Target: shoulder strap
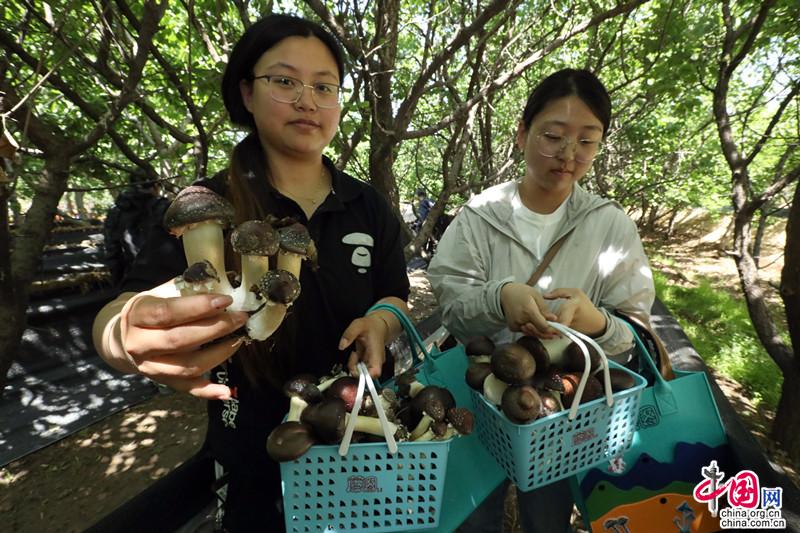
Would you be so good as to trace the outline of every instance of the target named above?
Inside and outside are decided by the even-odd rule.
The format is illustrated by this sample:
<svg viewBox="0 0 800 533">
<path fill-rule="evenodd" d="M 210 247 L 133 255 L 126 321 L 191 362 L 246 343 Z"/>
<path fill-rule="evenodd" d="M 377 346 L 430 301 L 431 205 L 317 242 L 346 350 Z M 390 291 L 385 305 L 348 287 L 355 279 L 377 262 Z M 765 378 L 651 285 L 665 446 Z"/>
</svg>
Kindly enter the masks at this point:
<svg viewBox="0 0 800 533">
<path fill-rule="evenodd" d="M 574 227 L 551 245 L 541 262 L 528 280 L 527 284 L 534 287 L 545 270 L 574 229 Z"/>
</svg>

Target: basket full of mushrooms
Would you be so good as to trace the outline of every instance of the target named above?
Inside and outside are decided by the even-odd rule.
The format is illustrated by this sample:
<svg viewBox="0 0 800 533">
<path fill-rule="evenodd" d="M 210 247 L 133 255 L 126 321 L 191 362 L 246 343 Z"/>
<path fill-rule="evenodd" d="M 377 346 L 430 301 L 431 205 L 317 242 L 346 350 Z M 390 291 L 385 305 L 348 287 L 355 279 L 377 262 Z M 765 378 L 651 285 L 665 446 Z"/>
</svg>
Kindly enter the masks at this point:
<svg viewBox="0 0 800 533">
<path fill-rule="evenodd" d="M 340 369 L 319 380 L 307 375 L 295 377 L 285 384 L 284 392 L 290 399 L 290 409 L 284 422 L 273 430 L 267 440 L 267 451 L 272 459 L 280 462 L 286 531 L 293 532 L 338 530 L 381 532 L 435 528 L 438 524 L 446 476 L 449 448 L 453 439 L 472 432 L 473 416 L 469 410 L 456 406 L 453 396 L 447 389 L 431 382 L 425 372 L 412 369 L 396 377 L 381 388 L 375 386 L 361 362 L 358 378 L 344 374 Z M 397 310 L 392 308 L 403 324 L 413 347 L 427 356 L 424 345 L 408 319 Z"/>
<path fill-rule="evenodd" d="M 558 339 L 542 341 L 533 337 L 522 337 L 513 343 L 495 345 L 486 337 L 473 338 L 464 349 L 471 361 L 465 376 L 474 401 L 476 427 L 481 441 L 508 476 L 521 491 L 529 491 L 565 478 L 598 465 L 620 454 L 630 447 L 636 427 L 640 396 L 647 383 L 643 377 L 607 359 L 602 349 L 589 337 L 556 323 L 549 323 L 564 335 Z"/>
</svg>

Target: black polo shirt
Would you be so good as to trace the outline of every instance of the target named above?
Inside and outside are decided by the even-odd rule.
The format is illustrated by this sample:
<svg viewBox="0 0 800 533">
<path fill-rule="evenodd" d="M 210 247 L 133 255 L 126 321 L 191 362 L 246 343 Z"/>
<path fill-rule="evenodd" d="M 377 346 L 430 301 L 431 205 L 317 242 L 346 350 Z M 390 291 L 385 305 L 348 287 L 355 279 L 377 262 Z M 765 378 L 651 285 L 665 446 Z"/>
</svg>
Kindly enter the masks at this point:
<svg viewBox="0 0 800 533">
<path fill-rule="evenodd" d="M 317 375 L 327 374 L 335 363 L 346 363 L 350 350 L 341 353 L 337 347 L 342 333 L 353 320 L 363 315 L 372 304 L 383 297 L 396 296 L 406 301 L 410 292 L 403 251 L 403 238 L 399 222 L 382 196 L 370 186 L 336 169 L 329 159 L 322 158 L 332 177 L 332 192 L 308 220 L 297 204 L 277 191 L 262 178 L 249 177 L 250 190 L 265 212 L 280 217 L 291 216 L 307 226 L 318 251 L 318 269 L 314 271 L 305 260 L 300 274 L 301 294 L 290 309 L 293 316 L 296 350 L 292 372 L 310 372 Z M 253 387 L 244 377 L 235 356 L 230 362 L 212 371 L 212 381 L 227 383 L 236 395 L 230 401 L 209 401 L 209 430 L 207 443 L 216 459 L 236 476 L 255 477 L 279 491 L 280 487 L 275 478 L 278 470 L 264 451 L 267 435 L 288 411 L 288 401 L 278 392 L 267 386 Z M 123 291 L 143 291 L 181 274 L 187 266 L 180 241 L 160 228 L 152 234 L 123 284 Z M 200 183 L 225 196 L 226 180 L 205 180 Z M 229 490 L 242 490 L 230 485 Z"/>
</svg>

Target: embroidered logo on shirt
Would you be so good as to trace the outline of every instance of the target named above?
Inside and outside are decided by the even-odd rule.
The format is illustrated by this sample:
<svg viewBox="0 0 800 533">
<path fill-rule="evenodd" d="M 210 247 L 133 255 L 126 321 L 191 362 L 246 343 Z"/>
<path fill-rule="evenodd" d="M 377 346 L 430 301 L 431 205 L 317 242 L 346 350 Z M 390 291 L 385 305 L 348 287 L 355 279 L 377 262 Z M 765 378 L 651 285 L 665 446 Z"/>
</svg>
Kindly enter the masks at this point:
<svg viewBox="0 0 800 533">
<path fill-rule="evenodd" d="M 371 253 L 369 247 L 374 247 L 374 241 L 371 235 L 359 232 L 356 232 L 345 235 L 342 239 L 342 243 L 356 246 L 351 257 L 352 264 L 357 267 L 357 271 L 362 274 L 367 272 L 367 268 L 371 267 Z"/>
</svg>

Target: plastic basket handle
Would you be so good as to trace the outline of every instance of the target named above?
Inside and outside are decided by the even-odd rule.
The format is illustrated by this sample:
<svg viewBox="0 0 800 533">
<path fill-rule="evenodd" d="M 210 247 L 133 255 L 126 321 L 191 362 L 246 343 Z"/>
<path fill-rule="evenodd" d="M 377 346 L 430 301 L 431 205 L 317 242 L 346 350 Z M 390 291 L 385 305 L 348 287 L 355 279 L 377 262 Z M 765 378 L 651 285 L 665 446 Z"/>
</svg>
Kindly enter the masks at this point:
<svg viewBox="0 0 800 533">
<path fill-rule="evenodd" d="M 641 354 L 640 361 L 644 360 L 646 366 L 655 378 L 653 389 L 656 407 L 662 415 L 666 415 L 673 414 L 678 412 L 678 408 L 672 387 L 663 377 L 650 356 L 643 342 L 636 332 L 632 325 L 626 322 L 626 324 L 633 334 L 634 341 Z"/>
<path fill-rule="evenodd" d="M 357 366 L 359 373 L 359 378 L 356 398 L 354 404 L 342 441 L 339 448 L 339 454 L 344 457 L 348 452 L 358 415 L 362 405 L 365 385 L 367 385 L 378 415 L 378 418 L 386 440 L 390 454 L 394 455 L 398 450 L 397 444 L 385 413 L 381 403 L 381 399 L 368 372 L 367 368 L 363 362 L 359 362 Z"/>
<path fill-rule="evenodd" d="M 585 343 L 589 344 L 600 354 L 602 370 L 604 375 L 604 381 L 607 405 L 613 405 L 613 398 L 610 381 L 610 373 L 607 358 L 601 347 L 591 338 L 579 332 L 558 323 L 548 321 L 549 325 L 560 331 L 570 339 L 577 344 L 584 356 L 585 368 L 580 381 L 568 415 L 568 420 L 574 420 L 577 415 L 578 408 L 587 382 L 590 376 L 591 361 L 589 353 Z"/>
<path fill-rule="evenodd" d="M 413 356 L 419 360 L 431 358 L 431 354 L 427 349 L 421 337 L 413 324 L 405 314 L 393 305 L 385 303 L 379 303 L 374 305 L 367 311 L 365 315 L 378 310 L 385 310 L 394 314 L 402 326 L 409 339 L 409 344 L 411 348 Z"/>
</svg>

